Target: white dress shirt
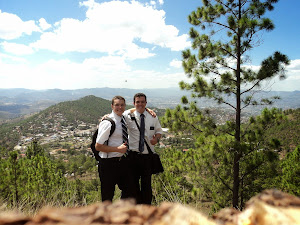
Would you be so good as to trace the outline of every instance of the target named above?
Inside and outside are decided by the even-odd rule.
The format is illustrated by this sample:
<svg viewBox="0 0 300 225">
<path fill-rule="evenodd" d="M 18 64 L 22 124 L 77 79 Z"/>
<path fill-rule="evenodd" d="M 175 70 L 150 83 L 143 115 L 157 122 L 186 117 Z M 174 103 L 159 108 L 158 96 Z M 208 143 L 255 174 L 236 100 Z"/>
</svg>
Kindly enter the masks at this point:
<svg viewBox="0 0 300 225">
<path fill-rule="evenodd" d="M 112 125 L 110 121 L 106 120 L 101 121 L 98 128 L 98 133 L 97 137 L 96 142 L 103 145 L 109 138 L 108 145 L 108 146 L 117 147 L 121 145 L 122 145 L 123 141 L 122 136 L 122 130 L 121 117 L 112 111 L 112 112 L 108 117 L 112 118 L 116 125 L 115 130 L 111 136 L 110 138 L 109 136 Z M 109 153 L 99 151 L 99 156 L 102 158 L 106 158 L 119 157 L 123 156 L 123 154 L 118 152 L 107 152 Z"/>
<path fill-rule="evenodd" d="M 136 111 L 134 113 L 130 114 L 130 110 L 126 110 L 123 114 L 126 120 L 128 126 L 129 142 L 129 150 L 139 152 L 139 141 L 140 133 L 138 128 L 134 120 L 131 119 L 131 116 L 135 117 L 139 126 L 140 126 L 140 113 Z M 159 122 L 158 117 L 154 117 L 146 111 L 144 111 L 145 119 L 145 139 L 153 152 L 154 152 L 154 145 L 151 145 L 150 140 L 154 137 L 152 136 L 158 133 L 161 134 L 163 133 L 162 128 Z M 144 150 L 141 154 L 148 154 L 148 150 L 146 144 L 144 146 Z"/>
</svg>

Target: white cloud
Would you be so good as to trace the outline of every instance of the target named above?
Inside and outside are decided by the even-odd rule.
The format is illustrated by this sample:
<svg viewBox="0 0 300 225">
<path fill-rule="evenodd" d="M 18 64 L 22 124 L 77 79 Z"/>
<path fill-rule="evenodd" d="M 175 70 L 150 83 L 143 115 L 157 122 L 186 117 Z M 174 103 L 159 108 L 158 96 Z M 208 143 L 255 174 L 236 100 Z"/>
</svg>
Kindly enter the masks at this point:
<svg viewBox="0 0 300 225">
<path fill-rule="evenodd" d="M 158 88 L 179 87 L 178 83 L 183 80 L 187 82 L 189 80 L 183 72 L 179 73 L 165 73 L 154 71 L 148 71 L 142 70 L 140 71 L 133 71 L 128 75 L 127 80 L 127 87 L 130 88 Z"/>
<path fill-rule="evenodd" d="M 132 60 L 137 59 L 143 59 L 151 57 L 155 55 L 154 53 L 150 53 L 148 48 L 142 48 L 133 43 L 132 44 L 127 46 L 129 47 L 125 50 L 122 50 L 117 52 L 118 55 L 122 55 L 128 59 Z"/>
<path fill-rule="evenodd" d="M 157 4 L 162 5 L 164 4 L 164 1 L 163 0 L 159 0 L 155 1 L 156 0 L 151 0 L 150 2 L 150 6 L 151 5 L 154 7 L 156 7 Z"/>
<path fill-rule="evenodd" d="M 17 16 L 13 14 L 8 13 L 0 11 L 0 38 L 2 39 L 9 40 L 16 39 L 20 37 L 24 34 L 29 35 L 33 33 L 31 32 L 39 32 L 40 30 L 33 20 L 27 21 L 23 21 Z"/>
<path fill-rule="evenodd" d="M 147 48 L 143 47 L 142 43 L 160 46 L 165 48 L 169 48 L 174 51 L 182 50 L 190 44 L 187 40 L 188 35 L 179 35 L 179 31 L 175 26 L 165 24 L 165 12 L 162 10 L 157 10 L 149 5 L 144 5 L 136 1 L 115 1 L 100 3 L 96 3 L 92 0 L 81 2 L 81 5 L 87 7 L 86 19 L 82 21 L 75 19 L 63 19 L 55 24 L 55 28 L 53 32 L 47 32 L 42 34 L 40 40 L 32 44 L 32 47 L 49 50 L 61 53 L 70 52 L 91 52 L 89 51 L 103 52 L 111 54 L 123 54 L 131 58 L 146 58 L 154 55 Z"/>
<path fill-rule="evenodd" d="M 175 59 L 174 59 L 170 62 L 170 66 L 177 68 L 182 68 L 182 61 Z"/>
<path fill-rule="evenodd" d="M 128 64 L 125 57 L 119 56 L 110 56 L 98 58 L 89 58 L 80 63 L 73 62 L 67 59 L 61 60 L 49 60 L 48 62 L 35 66 L 20 60 L 23 58 L 11 58 L 11 56 L 0 54 L 0 80 L 1 88 L 13 88 L 17 87 L 21 88 L 44 89 L 54 88 L 67 89 L 89 88 L 100 87 L 112 87 L 121 88 L 126 86 L 128 88 L 155 88 L 178 87 L 178 83 L 182 80 L 190 82 L 193 80 L 189 78 L 182 72 L 174 73 L 168 73 L 151 70 L 136 70 Z M 287 80 L 280 81 L 277 79 L 273 79 L 269 82 L 265 83 L 264 88 L 275 91 L 290 91 L 299 90 L 300 74 L 299 64 L 300 60 L 293 60 L 290 67 L 294 69 L 287 68 Z M 9 63 L 9 61 L 14 63 Z"/>
<path fill-rule="evenodd" d="M 124 57 L 114 56 L 106 56 L 108 57 L 95 58 L 91 58 L 84 60 L 83 65 L 87 67 L 96 71 L 103 72 L 111 72 L 116 73 L 122 71 L 130 71 L 131 69 L 129 65 L 125 63 Z"/>
<path fill-rule="evenodd" d="M 5 66 L 5 64 L 12 64 L 27 63 L 27 60 L 21 57 L 9 55 L 7 54 L 0 53 L 0 62 L 2 66 Z M 3 74 L 4 76 L 8 75 L 7 76 L 11 75 L 11 73 L 6 73 L 8 74 Z M 1 79 L 0 82 L 1 84 Z"/>
<path fill-rule="evenodd" d="M 300 59 L 295 59 L 297 60 L 292 60 L 290 61 L 290 65 L 288 66 L 287 67 L 288 70 L 296 71 L 300 72 Z"/>
<path fill-rule="evenodd" d="M 44 31 L 52 27 L 51 24 L 47 23 L 45 19 L 43 18 L 42 17 L 39 21 L 39 25 L 42 30 Z"/>
<path fill-rule="evenodd" d="M 23 44 L 12 43 L 6 42 L 2 42 L 1 45 L 5 52 L 14 54 L 15 55 L 26 55 L 33 54 L 34 52 L 32 48 Z"/>
<path fill-rule="evenodd" d="M 292 60 L 290 61 L 290 65 L 285 68 L 286 69 L 285 76 L 286 74 L 286 79 L 280 80 L 278 76 L 277 76 L 272 79 L 262 82 L 261 88 L 264 90 L 281 91 L 291 91 L 300 90 L 300 59 L 295 59 L 297 60 Z M 256 65 L 250 65 L 246 67 L 248 67 L 257 72 L 260 68 L 260 66 Z"/>
<path fill-rule="evenodd" d="M 297 60 L 292 60 L 290 61 L 290 65 L 286 67 L 287 73 L 286 71 L 287 77 L 286 79 L 288 83 L 289 82 L 293 83 L 293 84 L 296 88 L 294 89 L 296 90 L 300 90 L 300 59 L 295 59 Z M 297 86 L 298 84 L 298 87 L 296 87 Z"/>
<path fill-rule="evenodd" d="M 133 70 L 126 62 L 124 57 L 114 56 L 109 56 L 107 57 L 86 59 L 81 63 L 75 63 L 67 59 L 61 60 L 49 60 L 48 62 L 34 66 L 26 63 L 12 64 L 5 63 L 0 59 L 0 78 L 1 88 L 14 88 L 47 89 L 51 88 L 70 89 L 104 87 L 113 87 L 120 88 L 124 87 L 131 88 L 155 88 L 178 87 L 178 82 L 186 77 L 183 73 L 168 74 L 151 70 Z"/>
</svg>

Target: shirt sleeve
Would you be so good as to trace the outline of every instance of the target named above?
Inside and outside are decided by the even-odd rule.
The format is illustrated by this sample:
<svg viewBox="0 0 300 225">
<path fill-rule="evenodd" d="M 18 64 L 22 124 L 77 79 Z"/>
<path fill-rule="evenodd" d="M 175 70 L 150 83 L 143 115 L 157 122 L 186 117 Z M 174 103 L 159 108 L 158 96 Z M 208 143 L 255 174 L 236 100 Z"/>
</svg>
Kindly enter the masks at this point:
<svg viewBox="0 0 300 225">
<path fill-rule="evenodd" d="M 163 131 L 157 116 L 153 119 L 155 119 L 155 134 L 163 134 Z"/>
<path fill-rule="evenodd" d="M 104 120 L 100 122 L 98 129 L 98 133 L 97 137 L 96 142 L 100 144 L 103 144 L 108 140 L 111 128 L 112 127 L 110 122 L 108 120 Z"/>
<path fill-rule="evenodd" d="M 125 110 L 123 113 L 124 116 L 126 116 L 130 114 L 130 110 Z"/>
</svg>

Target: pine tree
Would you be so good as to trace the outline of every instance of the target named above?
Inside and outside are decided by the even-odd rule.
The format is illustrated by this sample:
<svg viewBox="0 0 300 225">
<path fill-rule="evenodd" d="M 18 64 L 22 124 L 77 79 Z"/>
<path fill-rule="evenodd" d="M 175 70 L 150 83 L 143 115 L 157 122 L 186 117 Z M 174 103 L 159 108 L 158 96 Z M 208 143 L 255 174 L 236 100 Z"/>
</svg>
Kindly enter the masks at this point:
<svg viewBox="0 0 300 225">
<path fill-rule="evenodd" d="M 280 174 L 278 183 L 281 190 L 288 192 L 297 196 L 300 196 L 300 186 L 299 188 L 300 180 L 300 146 L 299 144 L 294 151 L 288 153 L 281 163 L 281 174 Z"/>
<path fill-rule="evenodd" d="M 165 122 L 170 124 L 172 120 L 172 130 L 178 130 L 184 127 L 189 130 L 193 130 L 207 136 L 211 135 L 210 144 L 208 139 L 202 141 L 210 146 L 206 151 L 211 153 L 211 157 L 221 155 L 223 150 L 230 153 L 222 158 L 223 163 L 232 166 L 231 171 L 227 174 L 222 174 L 222 170 L 214 174 L 223 184 L 225 188 L 231 191 L 232 206 L 236 208 L 243 207 L 239 204 L 241 201 L 241 184 L 243 180 L 241 172 L 241 161 L 246 156 L 256 151 L 254 147 L 247 144 L 246 139 L 251 140 L 251 144 L 258 143 L 259 136 L 247 128 L 242 130 L 241 115 L 243 109 L 250 105 L 265 105 L 272 104 L 277 97 L 266 99 L 256 100 L 254 94 L 262 88 L 263 82 L 277 76 L 285 78 L 285 67 L 289 62 L 288 57 L 280 52 L 276 52 L 271 56 L 262 61 L 260 68 L 257 72 L 246 66 L 249 59 L 248 53 L 257 45 L 257 34 L 261 31 L 273 31 L 274 26 L 270 19 L 264 17 L 265 12 L 273 10 L 273 5 L 279 0 L 202 0 L 203 5 L 189 15 L 188 19 L 191 24 L 202 29 L 204 33 L 199 33 L 193 26 L 190 30 L 190 36 L 192 40 L 192 49 L 188 49 L 182 52 L 184 71 L 189 78 L 193 78 L 193 83 L 180 82 L 181 89 L 191 91 L 192 98 L 199 99 L 203 97 L 209 98 L 220 104 L 225 104 L 234 110 L 236 116 L 232 121 L 228 121 L 221 129 L 211 129 L 216 127 L 212 120 L 207 117 L 197 108 L 197 104 L 193 101 L 189 105 L 182 108 L 178 106 L 175 110 L 166 111 L 166 117 L 170 117 Z M 182 103 L 189 104 L 188 97 L 182 97 Z M 227 176 L 232 177 L 232 184 L 228 183 L 230 179 L 222 180 Z M 216 162 L 215 168 L 221 162 Z M 233 98 L 234 102 L 229 100 Z"/>
<path fill-rule="evenodd" d="M 22 195 L 23 185 L 20 179 L 22 172 L 22 163 L 18 158 L 18 154 L 16 151 L 12 151 L 9 153 L 9 157 L 5 158 L 1 158 L 0 163 L 0 170 L 1 174 L 0 183 L 1 196 L 2 198 L 7 200 L 9 204 L 11 204 L 17 206 L 19 202 L 21 195 Z"/>
</svg>

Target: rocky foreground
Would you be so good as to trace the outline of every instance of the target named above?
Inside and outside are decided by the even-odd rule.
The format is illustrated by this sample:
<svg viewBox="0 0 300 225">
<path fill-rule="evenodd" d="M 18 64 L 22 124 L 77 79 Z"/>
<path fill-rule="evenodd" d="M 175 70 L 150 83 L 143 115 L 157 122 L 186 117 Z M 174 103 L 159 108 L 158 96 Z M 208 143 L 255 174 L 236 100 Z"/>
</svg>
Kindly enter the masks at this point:
<svg viewBox="0 0 300 225">
<path fill-rule="evenodd" d="M 295 225 L 300 224 L 300 198 L 275 190 L 266 190 L 251 199 L 247 202 L 245 210 L 241 212 L 235 209 L 227 208 L 220 211 L 210 218 L 191 208 L 179 204 L 164 202 L 160 206 L 138 205 L 131 201 L 120 201 L 113 203 L 107 202 L 76 208 L 44 208 L 35 217 L 28 217 L 23 215 L 5 212 L 0 215 L 0 225 L 37 225 L 41 224 L 48 225 L 104 225 L 108 224 L 155 225 Z"/>
</svg>

